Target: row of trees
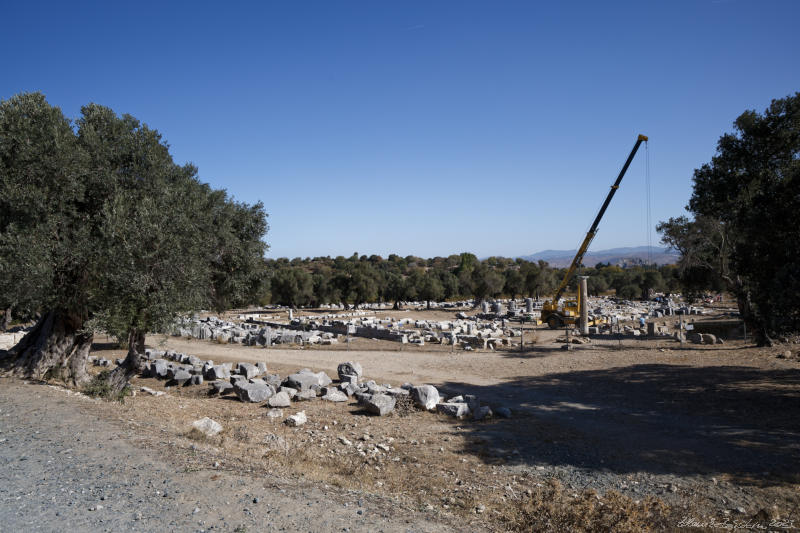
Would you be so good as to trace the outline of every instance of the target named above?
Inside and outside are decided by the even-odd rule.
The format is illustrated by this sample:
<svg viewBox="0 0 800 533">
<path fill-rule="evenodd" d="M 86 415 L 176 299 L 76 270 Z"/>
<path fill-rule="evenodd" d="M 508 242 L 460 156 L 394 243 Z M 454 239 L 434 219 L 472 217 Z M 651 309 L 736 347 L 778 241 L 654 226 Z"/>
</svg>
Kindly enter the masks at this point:
<svg viewBox="0 0 800 533">
<path fill-rule="evenodd" d="M 469 253 L 435 258 L 362 256 L 264 260 L 267 225 L 263 206 L 242 204 L 199 181 L 196 167 L 175 164 L 161 135 L 129 115 L 118 116 L 111 109 L 93 104 L 83 107 L 79 119 L 72 121 L 37 92 L 0 102 L 0 310 L 5 318 L 36 318 L 36 325 L 14 349 L 0 355 L 0 363 L 7 371 L 30 378 L 56 374 L 76 384 L 86 380 L 85 363 L 95 330 L 101 329 L 128 341 L 129 351 L 125 363 L 108 378 L 111 385 L 119 389 L 139 367 L 145 332 L 165 329 L 177 314 L 199 308 L 223 309 L 259 301 L 298 306 L 340 301 L 354 305 L 376 301 L 435 300 L 549 295 L 564 273 L 542 262 L 491 258 L 481 261 Z M 800 93 L 772 103 L 763 115 L 749 110 L 736 119 L 734 133 L 721 136 L 713 161 L 696 170 L 688 216 L 673 218 L 658 225 L 664 243 L 682 252 L 679 266 L 622 269 L 609 264 L 582 270 L 590 276 L 590 293 L 613 291 L 624 298 L 645 297 L 649 290 L 668 292 L 725 289 L 736 295 L 742 315 L 762 344 L 769 344 L 771 334 L 800 330 L 800 165 Z"/>
<path fill-rule="evenodd" d="M 763 114 L 747 110 L 735 120 L 733 133 L 723 135 L 718 141 L 716 154 L 709 163 L 695 170 L 692 196 L 687 207 L 689 215 L 671 218 L 658 226 L 663 242 L 681 251 L 681 278 L 701 284 L 721 286 L 736 296 L 741 314 L 760 345 L 772 345 L 771 336 L 800 331 L 800 187 L 800 92 L 773 102 Z"/>
<path fill-rule="evenodd" d="M 552 267 L 543 261 L 533 262 L 524 260 L 493 257 L 480 261 L 471 252 L 458 255 L 425 259 L 412 256 L 402 257 L 393 254 L 385 259 L 379 256 L 324 257 L 268 260 L 266 264 L 269 281 L 268 291 L 263 296 L 262 303 L 274 303 L 291 306 L 314 306 L 324 303 L 344 303 L 356 306 L 368 302 L 392 302 L 396 308 L 403 301 L 433 301 L 461 299 L 483 300 L 488 298 L 549 296 L 564 276 L 566 270 Z M 581 273 L 589 276 L 589 291 L 593 294 L 602 294 L 614 290 L 618 296 L 631 299 L 647 296 L 650 290 L 661 292 L 678 292 L 681 288 L 678 271 L 674 266 L 622 268 L 617 266 L 599 264 L 593 268 L 582 269 Z"/>
<path fill-rule="evenodd" d="M 266 215 L 261 204 L 251 205 L 235 202 L 225 193 L 199 181 L 195 166 L 175 164 L 160 134 L 129 115 L 118 116 L 111 109 L 91 103 L 83 108 L 77 121 L 69 120 L 40 93 L 28 93 L 0 102 L 0 305 L 6 317 L 37 318 L 36 326 L 12 350 L 0 355 L 0 364 L 11 373 L 28 377 L 59 376 L 78 385 L 87 380 L 85 366 L 94 331 L 101 329 L 128 341 L 128 358 L 107 377 L 111 390 L 120 390 L 140 367 L 146 332 L 167 327 L 178 313 L 200 308 L 225 308 L 250 302 L 263 291 Z"/>
</svg>

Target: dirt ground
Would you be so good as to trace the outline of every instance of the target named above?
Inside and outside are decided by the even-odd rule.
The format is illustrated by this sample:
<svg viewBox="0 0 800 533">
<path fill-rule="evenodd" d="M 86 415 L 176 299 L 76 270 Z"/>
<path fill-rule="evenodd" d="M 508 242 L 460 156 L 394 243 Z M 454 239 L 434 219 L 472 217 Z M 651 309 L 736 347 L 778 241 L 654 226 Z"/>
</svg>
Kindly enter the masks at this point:
<svg viewBox="0 0 800 533">
<path fill-rule="evenodd" d="M 487 405 L 511 407 L 513 418 L 483 421 L 457 420 L 426 412 L 404 410 L 385 417 L 368 416 L 356 403 L 301 402 L 283 410 L 283 417 L 304 409 L 310 422 L 296 429 L 266 416 L 267 407 L 207 396 L 207 386 L 166 389 L 155 379 L 134 379 L 134 388 L 143 385 L 168 393 L 157 398 L 141 392 L 124 403 L 101 403 L 92 408 L 103 417 L 135 430 L 140 442 L 192 470 L 221 469 L 239 474 L 280 476 L 311 487 L 329 486 L 331 493 L 380 498 L 416 518 L 447 523 L 455 530 L 597 530 L 603 522 L 615 530 L 723 530 L 749 523 L 779 531 L 800 527 L 798 512 L 800 473 L 800 346 L 794 344 L 762 349 L 733 339 L 715 346 L 684 345 L 670 339 L 625 338 L 622 342 L 600 335 L 568 352 L 554 339 L 562 333 L 539 328 L 526 332 L 526 350 L 451 352 L 448 347 L 406 346 L 361 338 L 332 350 L 319 347 L 270 349 L 168 337 L 148 337 L 148 346 L 179 351 L 217 362 L 265 361 L 271 373 L 285 375 L 304 367 L 336 376 L 336 364 L 350 360 L 361 362 L 366 379 L 398 386 L 404 382 L 434 384 L 448 394 L 475 394 Z M 190 432 L 192 420 L 209 415 L 226 429 L 210 439 Z M 111 359 L 123 355 L 100 337 L 94 353 Z"/>
<path fill-rule="evenodd" d="M 230 468 L 211 457 L 206 461 L 198 446 L 184 448 L 186 439 L 149 428 L 144 431 L 136 418 L 121 418 L 125 413 L 104 401 L 83 396 L 61 388 L 0 378 L 0 468 L 3 482 L 0 486 L 0 531 L 107 532 L 221 531 L 242 533 L 260 531 L 439 532 L 451 531 L 451 527 L 430 517 L 397 510 L 384 498 L 335 490 L 323 483 L 316 486 L 264 472 L 255 475 L 251 470 Z"/>
</svg>

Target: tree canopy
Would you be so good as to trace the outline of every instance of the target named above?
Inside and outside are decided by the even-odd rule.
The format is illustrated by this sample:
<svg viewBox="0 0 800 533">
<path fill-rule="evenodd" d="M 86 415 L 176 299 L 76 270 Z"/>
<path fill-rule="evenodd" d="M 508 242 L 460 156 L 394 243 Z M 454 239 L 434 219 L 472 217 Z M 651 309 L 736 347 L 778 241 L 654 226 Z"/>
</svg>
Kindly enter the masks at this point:
<svg viewBox="0 0 800 533">
<path fill-rule="evenodd" d="M 771 344 L 771 335 L 800 330 L 800 303 L 796 297 L 800 290 L 800 195 L 800 92 L 773 102 L 764 112 L 746 111 L 734 121 L 734 132 L 720 136 L 715 157 L 694 172 L 693 191 L 687 209 L 691 215 L 672 218 L 658 226 L 663 242 L 678 249 L 683 254 L 680 265 L 685 283 L 720 283 L 736 295 L 741 313 L 761 344 Z"/>
<path fill-rule="evenodd" d="M 263 205 L 237 203 L 225 193 L 199 181 L 195 166 L 175 164 L 160 134 L 129 115 L 119 116 L 110 109 L 96 104 L 85 105 L 74 124 L 39 93 L 18 95 L 0 103 L 0 305 L 23 317 L 41 316 L 37 325 L 4 359 L 19 374 L 39 377 L 55 368 L 76 382 L 86 379 L 82 369 L 93 329 L 97 327 L 128 341 L 134 367 L 147 331 L 165 330 L 180 313 L 202 308 L 224 308 L 253 301 L 261 291 L 265 278 L 263 263 L 267 225 Z"/>
<path fill-rule="evenodd" d="M 482 299 L 500 297 L 549 297 L 567 270 L 552 267 L 543 261 L 532 262 L 521 259 L 492 258 L 481 261 L 471 254 L 429 258 L 402 258 L 393 254 L 386 259 L 354 255 L 348 258 L 336 257 L 266 259 L 265 264 L 270 283 L 264 287 L 261 301 L 296 307 L 333 303 L 358 305 L 369 302 L 391 302 L 398 308 L 401 302 L 475 299 L 478 304 Z M 672 265 L 622 268 L 614 265 L 599 265 L 593 268 L 582 268 L 581 273 L 589 276 L 589 292 L 597 296 L 617 289 L 617 295 L 627 298 L 647 297 L 651 289 L 656 292 L 679 292 L 680 286 L 676 267 Z M 575 291 L 574 281 L 569 287 Z"/>
</svg>

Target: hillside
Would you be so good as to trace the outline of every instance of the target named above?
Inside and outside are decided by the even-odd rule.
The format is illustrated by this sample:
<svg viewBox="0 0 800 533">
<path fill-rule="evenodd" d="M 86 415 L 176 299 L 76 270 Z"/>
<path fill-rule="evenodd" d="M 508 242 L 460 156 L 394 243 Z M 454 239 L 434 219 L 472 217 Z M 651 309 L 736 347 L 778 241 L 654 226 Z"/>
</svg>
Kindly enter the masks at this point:
<svg viewBox="0 0 800 533">
<path fill-rule="evenodd" d="M 625 247 L 594 251 L 590 251 L 585 255 L 583 263 L 588 266 L 593 266 L 599 262 L 615 264 L 636 264 L 648 261 L 648 246 L 639 246 L 637 247 Z M 523 259 L 534 261 L 543 260 L 556 267 L 567 267 L 571 262 L 577 250 L 545 250 L 526 256 L 519 256 Z M 652 261 L 659 265 L 676 263 L 680 257 L 677 252 L 666 248 L 652 247 L 651 252 Z"/>
</svg>

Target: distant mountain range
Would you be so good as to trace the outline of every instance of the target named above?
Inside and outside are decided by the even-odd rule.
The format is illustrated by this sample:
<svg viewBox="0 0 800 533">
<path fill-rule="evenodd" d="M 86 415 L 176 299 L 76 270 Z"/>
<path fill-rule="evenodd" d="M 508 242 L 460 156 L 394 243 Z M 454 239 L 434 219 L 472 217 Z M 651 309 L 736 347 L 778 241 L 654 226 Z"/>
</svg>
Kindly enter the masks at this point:
<svg viewBox="0 0 800 533">
<path fill-rule="evenodd" d="M 626 247 L 587 252 L 583 260 L 583 264 L 588 267 L 592 267 L 601 262 L 621 266 L 648 263 L 648 246 L 639 246 L 637 247 Z M 526 256 L 519 256 L 520 258 L 531 261 L 545 260 L 553 267 L 569 267 L 577 250 L 545 250 Z M 676 251 L 665 248 L 651 247 L 650 252 L 651 261 L 659 265 L 674 264 L 679 260 L 680 256 Z"/>
</svg>

